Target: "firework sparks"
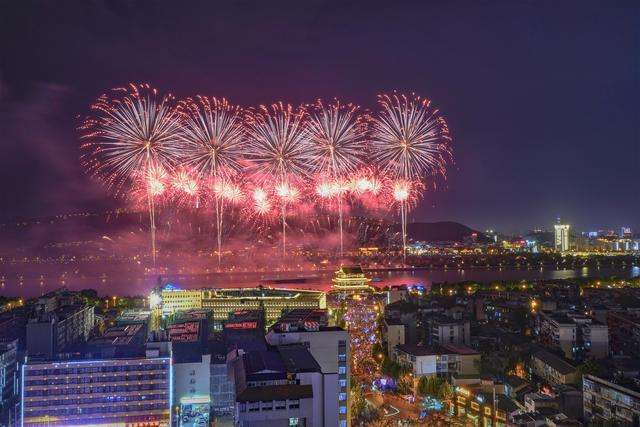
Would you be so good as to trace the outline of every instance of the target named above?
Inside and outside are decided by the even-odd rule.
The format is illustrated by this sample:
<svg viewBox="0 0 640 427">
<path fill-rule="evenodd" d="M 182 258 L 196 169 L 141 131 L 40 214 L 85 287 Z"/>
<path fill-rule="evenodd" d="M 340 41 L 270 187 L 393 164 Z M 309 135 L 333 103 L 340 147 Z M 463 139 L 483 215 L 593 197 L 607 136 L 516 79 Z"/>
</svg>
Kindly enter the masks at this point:
<svg viewBox="0 0 640 427">
<path fill-rule="evenodd" d="M 211 201 L 215 206 L 218 264 L 221 265 L 223 222 L 226 207 L 241 205 L 244 212 L 258 221 L 282 219 L 282 252 L 286 255 L 287 218 L 294 212 L 300 216 L 316 213 L 318 208 L 324 210 L 330 226 L 337 210 L 339 220 L 341 257 L 343 252 L 343 215 L 354 203 L 365 210 L 397 207 L 400 212 L 403 242 L 403 256 L 406 262 L 406 225 L 408 212 L 421 199 L 426 178 L 446 177 L 446 166 L 451 157 L 449 130 L 445 121 L 429 101 L 414 95 L 380 95 L 378 99 L 381 111 L 374 120 L 351 104 L 317 102 L 300 109 L 281 103 L 246 110 L 233 106 L 225 99 L 198 96 L 184 100 L 175 107 L 171 95 L 162 97 L 149 85 L 131 85 L 101 96 L 91 107 L 92 114 L 80 126 L 84 165 L 89 172 L 104 181 L 116 194 L 133 192 L 134 196 L 145 199 L 149 209 L 152 254 L 154 265 L 156 260 L 155 227 L 156 203 L 170 198 L 182 205 Z"/>
<path fill-rule="evenodd" d="M 395 94 L 391 96 L 385 95 L 378 96 L 382 111 L 373 124 L 372 141 L 372 148 L 373 158 L 385 173 L 404 179 L 421 179 L 426 175 L 445 175 L 445 165 L 451 153 L 449 145 L 451 140 L 446 122 L 440 115 L 438 110 L 432 108 L 429 101 L 414 95 L 408 96 Z"/>
<path fill-rule="evenodd" d="M 305 112 L 301 109 L 296 110 L 292 106 L 278 103 L 270 107 L 262 106 L 256 110 L 252 110 L 247 116 L 248 133 L 250 144 L 251 158 L 256 176 L 262 179 L 272 179 L 275 183 L 275 191 L 281 202 L 282 236 L 282 245 L 283 257 L 286 253 L 286 228 L 287 204 L 296 200 L 300 192 L 294 187 L 293 182 L 305 179 L 309 174 L 311 167 L 311 161 L 308 148 L 308 134 L 305 128 Z"/>
<path fill-rule="evenodd" d="M 311 161 L 315 172 L 329 177 L 334 180 L 339 180 L 354 172 L 361 164 L 364 151 L 366 132 L 365 120 L 358 113 L 358 108 L 350 104 L 341 104 L 338 100 L 327 106 L 319 99 L 311 109 L 308 125 Z M 343 224 L 342 197 L 344 192 L 339 184 L 333 183 L 322 183 L 317 187 L 316 192 L 320 197 L 325 198 L 336 197 L 338 202 L 340 245 L 340 258 L 343 253 Z"/>
<path fill-rule="evenodd" d="M 166 167 L 175 162 L 178 152 L 176 144 L 180 128 L 178 115 L 172 105 L 172 97 L 168 95 L 158 100 L 158 91 L 145 84 L 141 85 L 130 84 L 127 88 L 113 89 L 114 96 L 103 95 L 90 107 L 94 115 L 87 118 L 80 127 L 83 153 L 83 161 L 89 171 L 105 181 L 108 185 L 118 187 L 131 181 L 136 173 L 156 165 Z"/>
<path fill-rule="evenodd" d="M 194 99 L 190 98 L 180 103 L 179 110 L 183 120 L 182 131 L 180 135 L 180 151 L 181 161 L 186 165 L 191 167 L 202 177 L 222 178 L 227 179 L 236 175 L 240 170 L 246 154 L 246 148 L 242 123 L 241 110 L 237 107 L 233 106 L 225 99 L 221 99 L 199 96 Z"/>
<path fill-rule="evenodd" d="M 214 194 L 219 198 L 233 204 L 241 202 L 243 198 L 243 192 L 240 186 L 232 182 L 226 181 L 222 181 L 214 183 L 213 188 Z"/>
<path fill-rule="evenodd" d="M 445 168 L 446 162 L 451 153 L 449 145 L 451 140 L 446 122 L 440 115 L 438 110 L 431 107 L 430 101 L 413 94 L 409 96 L 394 94 L 390 95 L 380 95 L 379 100 L 382 110 L 373 124 L 372 141 L 373 159 L 384 172 L 407 181 L 437 175 L 445 176 Z M 403 245 L 403 260 L 406 260 L 406 220 L 408 207 L 406 203 L 411 192 L 394 187 L 394 197 L 400 204 Z"/>
<path fill-rule="evenodd" d="M 88 171 L 101 179 L 117 192 L 126 184 L 132 182 L 139 171 L 151 171 L 169 168 L 175 163 L 178 151 L 176 145 L 177 139 L 180 129 L 179 116 L 172 104 L 173 98 L 169 95 L 159 98 L 157 90 L 146 84 L 131 84 L 127 87 L 112 90 L 114 96 L 102 95 L 91 107 L 93 115 L 87 118 L 80 127 L 83 153 L 82 159 Z M 151 234 L 152 257 L 154 265 L 156 260 L 154 191 L 160 191 L 160 187 L 155 185 L 153 191 L 148 191 L 148 200 Z"/>
<path fill-rule="evenodd" d="M 348 104 L 342 104 L 336 100 L 333 104 L 326 105 L 319 99 L 316 104 L 309 109 L 309 119 L 307 123 L 311 161 L 314 172 L 328 175 L 332 178 L 342 178 L 352 173 L 362 164 L 366 138 L 366 128 L 363 116 L 358 115 L 358 107 Z"/>
<path fill-rule="evenodd" d="M 240 109 L 231 105 L 226 99 L 211 98 L 203 96 L 198 96 L 194 99 L 190 98 L 182 102 L 179 109 L 183 120 L 182 131 L 180 135 L 181 154 L 182 162 L 195 169 L 201 178 L 213 181 L 216 228 L 218 263 L 220 267 L 222 251 L 222 238 L 224 219 L 224 200 L 234 200 L 226 191 L 216 191 L 215 186 L 228 186 L 227 181 L 238 174 L 242 167 L 246 152 L 243 123 Z"/>
<path fill-rule="evenodd" d="M 184 168 L 175 170 L 171 178 L 171 186 L 178 201 L 190 204 L 191 200 L 195 200 L 195 208 L 197 209 L 199 206 L 200 186 L 198 181 L 193 177 L 193 173 Z"/>
<path fill-rule="evenodd" d="M 272 210 L 272 205 L 269 199 L 266 191 L 262 187 L 258 187 L 253 190 L 252 195 L 253 207 L 256 213 L 262 216 L 266 215 Z"/>
</svg>

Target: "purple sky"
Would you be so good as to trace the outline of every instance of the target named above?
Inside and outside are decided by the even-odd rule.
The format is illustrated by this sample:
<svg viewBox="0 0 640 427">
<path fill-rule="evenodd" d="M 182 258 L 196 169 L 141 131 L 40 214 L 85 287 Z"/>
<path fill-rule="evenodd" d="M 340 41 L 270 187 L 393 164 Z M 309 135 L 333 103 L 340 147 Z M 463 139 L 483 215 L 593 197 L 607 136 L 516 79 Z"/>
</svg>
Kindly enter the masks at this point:
<svg viewBox="0 0 640 427">
<path fill-rule="evenodd" d="M 88 104 L 106 89 L 133 81 L 147 81 L 180 97 L 198 93 L 226 97 L 244 106 L 281 100 L 296 104 L 334 96 L 373 109 L 377 93 L 391 90 L 414 91 L 433 100 L 447 118 L 454 137 L 456 164 L 451 168 L 445 189 L 429 194 L 412 216 L 415 221 L 455 220 L 480 229 L 491 227 L 511 231 L 551 225 L 558 214 L 580 229 L 627 225 L 640 229 L 640 193 L 638 189 L 640 164 L 640 66 L 640 4 L 636 1 L 487 1 L 346 2 L 342 1 L 251 2 L 93 1 L 67 2 L 8 2 L 0 10 L 0 219 L 102 208 L 114 203 L 79 171 L 75 116 L 86 112 Z"/>
</svg>

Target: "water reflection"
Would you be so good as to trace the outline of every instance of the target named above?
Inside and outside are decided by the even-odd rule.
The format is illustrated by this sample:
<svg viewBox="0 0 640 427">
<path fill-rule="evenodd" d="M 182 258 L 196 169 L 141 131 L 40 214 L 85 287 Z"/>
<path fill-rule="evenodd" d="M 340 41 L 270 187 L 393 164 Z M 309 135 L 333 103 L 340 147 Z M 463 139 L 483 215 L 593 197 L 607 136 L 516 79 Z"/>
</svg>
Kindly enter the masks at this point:
<svg viewBox="0 0 640 427">
<path fill-rule="evenodd" d="M 422 284 L 428 286 L 435 282 L 440 283 L 444 282 L 453 283 L 468 280 L 483 282 L 506 280 L 540 280 L 567 279 L 575 277 L 607 277 L 631 278 L 640 276 L 640 267 L 635 267 L 615 269 L 583 267 L 575 270 L 527 269 L 447 270 L 376 271 L 370 274 L 376 286 L 386 286 L 400 284 Z M 92 276 L 65 274 L 62 281 L 60 275 L 48 277 L 41 275 L 31 277 L 23 275 L 5 276 L 0 281 L 0 294 L 6 296 L 35 297 L 59 287 L 63 282 L 69 289 L 76 290 L 92 288 L 103 294 L 132 295 L 143 295 L 159 283 L 158 276 L 147 275 L 143 276 L 129 273 L 107 275 L 103 273 Z M 263 283 L 281 287 L 329 290 L 334 271 L 312 271 L 305 273 L 296 273 L 292 275 L 259 273 L 216 273 L 197 275 L 165 275 L 160 282 L 164 283 L 171 281 L 185 288 L 214 287 L 231 287 L 254 286 Z M 287 278 L 299 278 L 295 281 L 278 282 L 274 280 Z"/>
</svg>

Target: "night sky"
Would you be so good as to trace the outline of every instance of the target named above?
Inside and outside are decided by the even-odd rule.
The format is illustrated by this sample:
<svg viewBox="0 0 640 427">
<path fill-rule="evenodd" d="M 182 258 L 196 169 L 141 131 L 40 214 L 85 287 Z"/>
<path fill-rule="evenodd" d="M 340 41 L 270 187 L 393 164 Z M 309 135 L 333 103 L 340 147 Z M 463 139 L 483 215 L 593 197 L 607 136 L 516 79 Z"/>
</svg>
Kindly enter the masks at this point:
<svg viewBox="0 0 640 427">
<path fill-rule="evenodd" d="M 280 100 L 296 104 L 334 96 L 374 109 L 376 94 L 393 90 L 414 91 L 433 100 L 447 118 L 454 138 L 455 160 L 446 183 L 437 191 L 428 194 L 411 219 L 424 221 L 453 220 L 481 229 L 492 227 L 509 232 L 551 225 L 559 215 L 579 229 L 628 225 L 640 230 L 640 108 L 640 3 L 636 1 L 450 1 L 382 2 L 312 1 L 280 2 L 218 1 L 194 2 L 98 1 L 4 1 L 0 7 L 0 219 L 102 209 L 115 203 L 82 173 L 78 164 L 77 115 L 86 113 L 88 104 L 105 90 L 131 82 L 148 82 L 179 97 L 197 94 L 224 96 L 245 107 Z"/>
</svg>

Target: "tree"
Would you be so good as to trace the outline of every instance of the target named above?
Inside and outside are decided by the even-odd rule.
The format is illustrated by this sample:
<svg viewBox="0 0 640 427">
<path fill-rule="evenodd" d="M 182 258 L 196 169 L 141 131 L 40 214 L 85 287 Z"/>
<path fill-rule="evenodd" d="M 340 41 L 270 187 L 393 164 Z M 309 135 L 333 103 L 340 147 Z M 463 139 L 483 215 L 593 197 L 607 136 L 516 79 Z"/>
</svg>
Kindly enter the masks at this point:
<svg viewBox="0 0 640 427">
<path fill-rule="evenodd" d="M 582 364 L 578 366 L 578 369 L 582 376 L 583 375 L 588 374 L 596 376 L 601 376 L 604 374 L 604 370 L 601 364 L 596 361 L 592 359 L 589 359 Z"/>
<path fill-rule="evenodd" d="M 374 359 L 379 361 L 378 357 L 381 353 L 384 356 L 386 356 L 386 352 L 384 348 L 381 343 L 377 342 L 372 345 L 371 353 L 372 351 L 372 356 Z"/>
<path fill-rule="evenodd" d="M 447 381 L 442 378 L 436 377 L 427 377 L 425 376 L 420 378 L 418 385 L 418 394 L 422 396 L 431 396 L 436 398 L 440 400 L 445 400 L 450 398 L 453 394 L 453 388 Z"/>
<path fill-rule="evenodd" d="M 396 389 L 397 393 L 406 395 L 407 394 L 412 394 L 413 392 L 413 384 L 411 379 L 409 378 L 404 377 L 399 380 L 398 380 Z"/>
<path fill-rule="evenodd" d="M 417 391 L 420 396 L 426 396 L 430 394 L 431 390 L 430 377 L 424 376 L 422 376 L 419 380 L 417 388 Z"/>
<path fill-rule="evenodd" d="M 382 373 L 392 378 L 397 381 L 401 377 L 405 375 L 409 372 L 407 368 L 394 361 L 387 357 L 383 361 L 381 368 Z"/>
</svg>

